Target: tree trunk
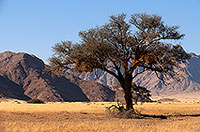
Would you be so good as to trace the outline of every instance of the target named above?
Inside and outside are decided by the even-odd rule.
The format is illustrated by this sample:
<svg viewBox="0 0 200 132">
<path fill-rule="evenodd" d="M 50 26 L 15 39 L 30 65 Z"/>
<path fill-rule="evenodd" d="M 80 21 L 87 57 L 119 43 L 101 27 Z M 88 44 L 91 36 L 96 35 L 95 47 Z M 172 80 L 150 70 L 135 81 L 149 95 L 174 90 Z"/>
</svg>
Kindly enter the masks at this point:
<svg viewBox="0 0 200 132">
<path fill-rule="evenodd" d="M 122 88 L 123 88 L 125 96 L 124 94 L 124 96 L 126 103 L 126 110 L 134 110 L 133 106 L 132 93 L 131 86 L 132 88 L 132 80 L 130 75 L 128 75 L 123 79 L 124 80 L 120 82 Z"/>
<path fill-rule="evenodd" d="M 132 94 L 131 89 L 127 88 L 129 89 L 126 89 L 125 94 L 126 108 L 126 110 L 132 110 L 130 109 L 134 110 L 133 105 L 132 98 Z"/>
</svg>

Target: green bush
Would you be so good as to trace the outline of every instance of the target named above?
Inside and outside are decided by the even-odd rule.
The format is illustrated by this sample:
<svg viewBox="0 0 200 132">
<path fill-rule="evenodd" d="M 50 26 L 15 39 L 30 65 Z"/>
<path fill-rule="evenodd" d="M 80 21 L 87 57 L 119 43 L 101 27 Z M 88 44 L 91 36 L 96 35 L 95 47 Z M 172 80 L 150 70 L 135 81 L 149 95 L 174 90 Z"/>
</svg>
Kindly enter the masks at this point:
<svg viewBox="0 0 200 132">
<path fill-rule="evenodd" d="M 44 102 L 38 99 L 30 99 L 32 100 L 28 100 L 27 103 L 40 104 L 44 104 Z"/>
</svg>

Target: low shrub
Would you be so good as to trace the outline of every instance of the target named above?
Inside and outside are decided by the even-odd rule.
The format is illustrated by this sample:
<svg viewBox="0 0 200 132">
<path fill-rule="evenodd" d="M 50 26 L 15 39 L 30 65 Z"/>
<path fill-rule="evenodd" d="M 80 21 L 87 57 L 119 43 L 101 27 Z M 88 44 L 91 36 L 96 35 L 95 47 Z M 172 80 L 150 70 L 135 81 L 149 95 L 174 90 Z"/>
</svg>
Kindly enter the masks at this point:
<svg viewBox="0 0 200 132">
<path fill-rule="evenodd" d="M 32 100 L 28 100 L 27 103 L 40 104 L 44 104 L 44 102 L 38 99 L 30 99 Z"/>
</svg>

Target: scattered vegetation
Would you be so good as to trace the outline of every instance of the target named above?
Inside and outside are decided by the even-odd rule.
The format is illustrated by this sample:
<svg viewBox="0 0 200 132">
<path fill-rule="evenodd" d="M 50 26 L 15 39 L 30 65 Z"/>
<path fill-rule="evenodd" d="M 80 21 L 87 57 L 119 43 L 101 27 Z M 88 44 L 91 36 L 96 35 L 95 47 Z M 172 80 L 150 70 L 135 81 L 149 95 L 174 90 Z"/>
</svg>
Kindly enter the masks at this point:
<svg viewBox="0 0 200 132">
<path fill-rule="evenodd" d="M 137 85 L 133 83 L 132 86 L 133 99 L 135 102 L 136 105 L 139 100 L 141 103 L 141 104 L 145 102 L 152 102 L 151 98 L 149 97 L 151 97 L 151 93 L 148 89 L 144 87 L 138 86 Z"/>
<path fill-rule="evenodd" d="M 107 111 L 111 116 L 119 118 L 136 118 L 134 119 L 138 118 L 142 118 L 141 113 L 139 111 L 135 110 L 136 111 L 130 110 L 127 111 L 125 108 L 125 105 L 119 102 L 117 102 L 117 105 L 112 105 L 108 107 L 107 106 Z"/>
<path fill-rule="evenodd" d="M 28 100 L 27 103 L 38 104 L 44 104 L 44 102 L 38 99 L 30 99 L 32 100 Z"/>
<path fill-rule="evenodd" d="M 86 112 L 80 112 L 80 114 L 89 114 Z"/>
<path fill-rule="evenodd" d="M 22 103 L 18 101 L 14 101 L 14 103 L 20 104 Z"/>
</svg>

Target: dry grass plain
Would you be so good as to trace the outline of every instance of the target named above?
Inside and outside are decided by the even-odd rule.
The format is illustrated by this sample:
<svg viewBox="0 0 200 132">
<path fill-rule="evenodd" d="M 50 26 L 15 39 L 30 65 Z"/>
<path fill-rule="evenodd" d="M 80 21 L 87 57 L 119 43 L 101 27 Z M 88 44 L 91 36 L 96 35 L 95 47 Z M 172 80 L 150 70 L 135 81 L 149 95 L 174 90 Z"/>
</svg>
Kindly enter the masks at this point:
<svg viewBox="0 0 200 132">
<path fill-rule="evenodd" d="M 115 103 L 106 102 L 102 102 L 74 103 L 58 103 L 36 104 L 28 104 L 25 102 L 13 100 L 6 102 L 1 100 L 0 107 L 0 132 L 102 132 L 166 132 L 200 132 L 200 116 L 193 117 L 189 116 L 182 117 L 173 116 L 167 119 L 145 118 L 147 119 L 122 119 L 114 118 L 107 114 L 106 113 L 106 108 L 105 108 Z M 146 103 L 142 105 L 137 105 L 135 108 L 145 114 L 154 114 L 173 115 L 200 114 L 200 103 L 188 102 L 182 103 Z"/>
</svg>

